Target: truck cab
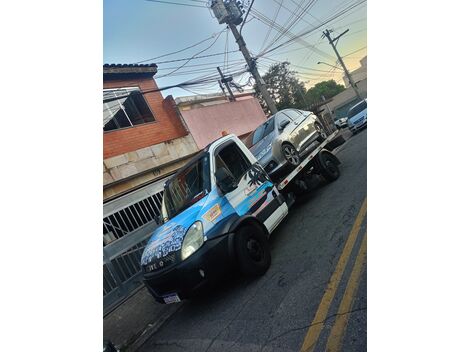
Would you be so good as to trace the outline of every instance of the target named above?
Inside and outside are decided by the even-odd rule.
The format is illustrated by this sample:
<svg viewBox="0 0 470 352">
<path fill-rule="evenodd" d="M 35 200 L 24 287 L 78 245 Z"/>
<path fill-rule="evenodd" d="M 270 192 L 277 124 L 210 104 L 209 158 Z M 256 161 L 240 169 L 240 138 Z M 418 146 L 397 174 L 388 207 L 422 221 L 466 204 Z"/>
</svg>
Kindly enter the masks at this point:
<svg viewBox="0 0 470 352">
<path fill-rule="evenodd" d="M 198 290 L 207 283 L 225 274 L 231 267 L 238 266 L 244 275 L 262 275 L 268 268 L 271 260 L 268 242 L 268 237 L 289 212 L 285 199 L 268 175 L 244 144 L 235 135 L 227 135 L 213 142 L 198 154 L 165 183 L 164 189 L 161 216 L 158 220 L 159 226 L 152 235 L 142 255 L 141 263 L 145 285 L 156 300 L 162 303 L 173 303 L 192 296 Z"/>
</svg>

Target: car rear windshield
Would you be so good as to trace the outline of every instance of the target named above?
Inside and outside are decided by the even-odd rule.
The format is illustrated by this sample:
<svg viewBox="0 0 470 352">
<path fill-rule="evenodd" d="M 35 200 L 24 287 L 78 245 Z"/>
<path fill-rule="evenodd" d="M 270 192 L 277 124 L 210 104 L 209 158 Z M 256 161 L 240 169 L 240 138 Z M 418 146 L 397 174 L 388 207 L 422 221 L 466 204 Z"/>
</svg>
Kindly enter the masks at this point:
<svg viewBox="0 0 470 352">
<path fill-rule="evenodd" d="M 248 146 L 249 147 L 253 146 L 266 136 L 271 133 L 274 129 L 274 120 L 271 116 L 268 120 L 268 121 L 259 126 L 252 134 L 248 137 L 246 142 Z"/>
<path fill-rule="evenodd" d="M 360 112 L 367 108 L 367 103 L 366 101 L 362 101 L 362 102 L 355 106 L 350 109 L 348 113 L 348 118 L 350 118 L 354 116 Z"/>
<path fill-rule="evenodd" d="M 163 198 L 169 220 L 202 198 L 210 191 L 210 183 L 209 160 L 208 154 L 206 153 L 186 167 L 165 185 Z"/>
</svg>

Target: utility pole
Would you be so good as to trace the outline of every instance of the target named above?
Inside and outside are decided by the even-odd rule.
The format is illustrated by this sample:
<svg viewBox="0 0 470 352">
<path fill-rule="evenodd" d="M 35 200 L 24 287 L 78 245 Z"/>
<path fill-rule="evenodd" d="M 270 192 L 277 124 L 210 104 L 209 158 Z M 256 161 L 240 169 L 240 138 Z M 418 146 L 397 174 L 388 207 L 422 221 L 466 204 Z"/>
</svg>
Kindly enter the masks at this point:
<svg viewBox="0 0 470 352">
<path fill-rule="evenodd" d="M 233 34 L 241 52 L 247 63 L 249 72 L 252 74 L 267 105 L 272 114 L 277 113 L 277 109 L 274 101 L 267 90 L 265 83 L 258 71 L 256 64 L 256 60 L 252 58 L 246 46 L 246 44 L 243 38 L 239 32 L 236 26 L 242 22 L 243 11 L 241 9 L 239 3 L 234 0 L 229 0 L 225 2 L 222 0 L 212 0 L 211 8 L 220 24 L 225 23 L 228 25 Z"/>
<path fill-rule="evenodd" d="M 328 103 L 325 103 L 326 106 L 330 116 L 333 121 L 333 115 L 329 107 Z M 321 96 L 323 102 L 327 101 L 326 100 L 326 97 L 325 99 L 324 95 Z"/>
<path fill-rule="evenodd" d="M 236 99 L 228 83 L 229 82 L 233 80 L 233 77 L 228 77 L 226 78 L 223 74 L 219 66 L 217 69 L 221 77 L 221 79 L 219 82 L 225 85 L 229 94 L 229 101 L 234 102 L 232 101 L 236 101 Z M 222 87 L 222 89 L 224 93 L 225 96 L 225 92 Z"/>
<path fill-rule="evenodd" d="M 225 89 L 220 80 L 218 80 L 219 86 L 221 89 L 225 97 L 226 97 Z"/>
<path fill-rule="evenodd" d="M 325 103 L 325 105 L 328 111 L 330 119 L 330 126 L 334 126 L 334 130 L 338 129 L 337 128 L 335 122 L 334 124 L 334 120 L 332 112 L 329 107 L 328 103 Z M 321 97 L 323 102 L 326 102 L 326 99 L 323 94 Z"/>
<path fill-rule="evenodd" d="M 351 86 L 355 92 L 356 96 L 361 100 L 362 99 L 357 88 L 356 83 L 355 83 L 346 67 L 343 60 L 337 50 L 335 42 L 337 42 L 341 36 L 348 32 L 350 30 L 348 29 L 336 37 L 337 38 L 331 39 L 330 32 L 332 31 L 327 29 L 323 33 L 323 34 L 328 40 L 330 45 L 332 46 L 335 53 L 338 58 L 338 60 L 343 68 L 344 71 L 346 75 Z"/>
</svg>

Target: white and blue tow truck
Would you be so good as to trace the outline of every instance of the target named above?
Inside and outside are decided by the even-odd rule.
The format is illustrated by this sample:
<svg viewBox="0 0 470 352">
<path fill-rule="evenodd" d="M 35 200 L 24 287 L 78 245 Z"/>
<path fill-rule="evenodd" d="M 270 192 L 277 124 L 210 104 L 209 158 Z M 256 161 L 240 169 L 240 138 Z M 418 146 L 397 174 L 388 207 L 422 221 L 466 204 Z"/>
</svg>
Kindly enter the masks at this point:
<svg viewBox="0 0 470 352">
<path fill-rule="evenodd" d="M 296 168 L 277 180 L 272 180 L 242 141 L 234 135 L 227 135 L 213 142 L 200 152 L 165 183 L 161 214 L 156 220 L 159 225 L 151 237 L 142 255 L 141 263 L 145 285 L 159 303 L 174 303 L 190 297 L 207 284 L 226 274 L 229 269 L 238 268 L 242 274 L 253 276 L 263 275 L 270 266 L 271 258 L 268 237 L 285 217 L 297 194 L 308 190 L 316 173 L 331 181 L 339 177 L 339 160 L 325 147 L 335 139 L 339 132 L 335 132 L 313 150 Z"/>
</svg>

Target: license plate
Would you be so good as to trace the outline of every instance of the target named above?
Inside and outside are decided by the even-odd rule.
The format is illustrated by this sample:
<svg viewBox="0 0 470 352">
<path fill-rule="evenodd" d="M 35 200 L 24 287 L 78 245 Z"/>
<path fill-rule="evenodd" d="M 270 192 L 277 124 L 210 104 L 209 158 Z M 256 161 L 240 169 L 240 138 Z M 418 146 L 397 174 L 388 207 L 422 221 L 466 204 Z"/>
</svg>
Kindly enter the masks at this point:
<svg viewBox="0 0 470 352">
<path fill-rule="evenodd" d="M 163 297 L 164 302 L 167 304 L 175 303 L 180 302 L 181 302 L 181 300 L 178 295 L 179 294 L 174 293 L 174 294 L 167 295 Z"/>
</svg>

